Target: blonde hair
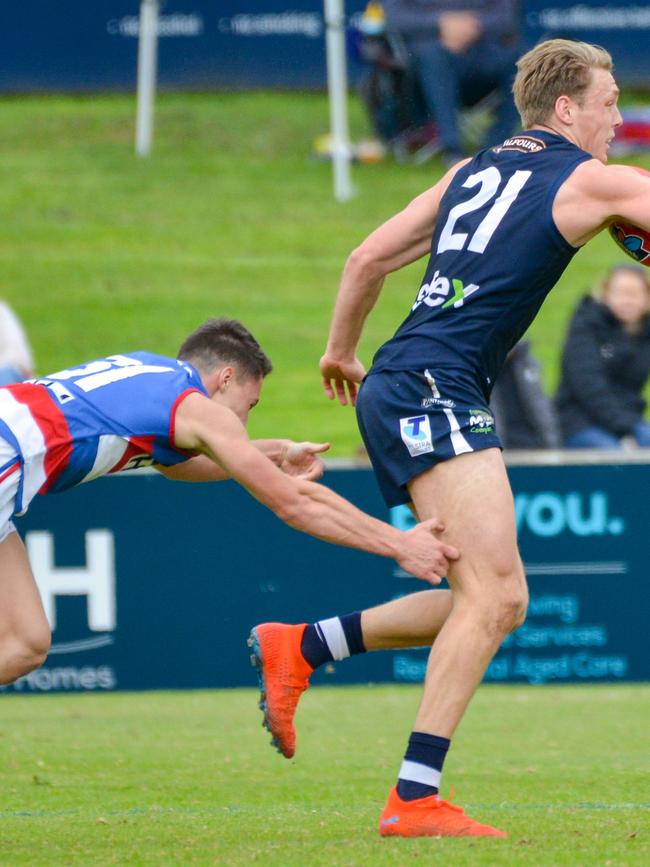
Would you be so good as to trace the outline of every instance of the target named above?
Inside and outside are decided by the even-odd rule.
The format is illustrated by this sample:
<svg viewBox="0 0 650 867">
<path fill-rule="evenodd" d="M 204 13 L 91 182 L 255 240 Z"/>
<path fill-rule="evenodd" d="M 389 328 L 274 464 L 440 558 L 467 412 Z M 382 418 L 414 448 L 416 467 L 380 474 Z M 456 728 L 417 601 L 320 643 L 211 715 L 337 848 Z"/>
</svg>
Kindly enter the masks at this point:
<svg viewBox="0 0 650 867">
<path fill-rule="evenodd" d="M 580 105 L 591 80 L 591 70 L 598 67 L 612 72 L 613 66 L 612 56 L 604 49 L 594 44 L 563 39 L 553 39 L 540 43 L 521 57 L 517 63 L 517 72 L 513 86 L 514 101 L 521 116 L 523 127 L 528 128 L 548 121 L 560 96 L 569 96 Z"/>
</svg>

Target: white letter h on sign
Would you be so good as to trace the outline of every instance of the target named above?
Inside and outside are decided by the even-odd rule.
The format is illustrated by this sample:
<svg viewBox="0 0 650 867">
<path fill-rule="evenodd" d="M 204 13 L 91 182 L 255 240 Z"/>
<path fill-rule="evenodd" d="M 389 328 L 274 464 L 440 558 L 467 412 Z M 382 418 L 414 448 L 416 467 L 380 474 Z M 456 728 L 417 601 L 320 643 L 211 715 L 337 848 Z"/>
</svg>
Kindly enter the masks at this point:
<svg viewBox="0 0 650 867">
<path fill-rule="evenodd" d="M 52 631 L 56 630 L 56 613 L 55 596 L 60 595 L 87 595 L 88 624 L 91 631 L 112 631 L 116 624 L 114 536 L 109 530 L 92 530 L 85 533 L 86 567 L 56 568 L 54 561 L 54 543 L 53 534 L 42 531 L 33 531 L 26 533 L 25 543 L 32 568 L 41 596 L 46 616 Z"/>
</svg>

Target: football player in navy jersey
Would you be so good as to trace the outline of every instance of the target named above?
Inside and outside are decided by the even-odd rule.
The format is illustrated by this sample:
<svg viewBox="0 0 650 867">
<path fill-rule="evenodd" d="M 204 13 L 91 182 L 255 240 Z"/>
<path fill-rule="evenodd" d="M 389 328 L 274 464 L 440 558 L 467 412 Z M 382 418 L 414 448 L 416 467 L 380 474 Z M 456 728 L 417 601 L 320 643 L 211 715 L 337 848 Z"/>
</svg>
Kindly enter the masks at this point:
<svg viewBox="0 0 650 867">
<path fill-rule="evenodd" d="M 524 131 L 453 166 L 441 180 L 371 234 L 349 257 L 343 272 L 321 370 L 326 395 L 342 404 L 356 404 L 360 429 L 387 505 L 410 504 L 418 518 L 439 519 L 446 527 L 439 537 L 461 552 L 447 573 L 450 590 L 428 590 L 370 609 L 305 625 L 261 624 L 251 633 L 266 695 L 265 720 L 279 749 L 288 757 L 295 751 L 294 711 L 312 670 L 326 661 L 373 649 L 432 645 L 421 703 L 399 773 L 378 823 L 382 836 L 506 836 L 503 832 L 473 820 L 438 795 L 443 763 L 453 734 L 488 665 L 506 635 L 523 623 L 529 595 L 517 544 L 513 500 L 489 404 L 490 389 L 507 354 L 527 329 L 545 298 L 579 248 L 618 217 L 650 231 L 650 180 L 628 166 L 607 164 L 609 146 L 621 121 L 610 54 L 595 45 L 559 39 L 539 44 L 520 59 L 513 89 Z M 428 254 L 426 271 L 403 325 L 377 352 L 368 375 L 356 352 L 362 329 L 388 275 Z"/>
<path fill-rule="evenodd" d="M 236 320 L 209 320 L 184 341 L 177 360 L 144 352 L 114 355 L 24 383 L 0 388 L 0 683 L 9 683 L 39 666 L 45 658 L 50 644 L 50 631 L 23 544 L 13 525 L 12 516 L 24 513 L 35 494 L 61 491 L 103 475 L 149 464 L 174 480 L 205 481 L 234 478 L 291 526 L 323 539 L 393 558 L 423 579 L 435 582 L 446 569 L 448 558 L 457 555 L 451 546 L 442 549 L 433 532 L 440 522 L 428 520 L 406 534 L 360 511 L 331 490 L 312 481 L 323 473 L 319 456 L 329 445 L 275 440 L 249 441 L 244 427 L 250 410 L 257 404 L 264 377 L 272 366 L 252 335 Z"/>
</svg>

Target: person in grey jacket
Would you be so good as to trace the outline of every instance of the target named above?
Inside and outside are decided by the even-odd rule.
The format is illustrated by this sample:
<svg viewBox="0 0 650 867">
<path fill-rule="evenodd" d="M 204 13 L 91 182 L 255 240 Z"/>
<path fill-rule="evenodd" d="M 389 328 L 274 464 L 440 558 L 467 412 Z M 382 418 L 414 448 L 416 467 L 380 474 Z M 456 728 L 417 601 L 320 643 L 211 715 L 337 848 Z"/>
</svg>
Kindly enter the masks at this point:
<svg viewBox="0 0 650 867">
<path fill-rule="evenodd" d="M 464 155 L 458 120 L 459 109 L 466 104 L 473 104 L 494 90 L 498 93 L 498 101 L 491 129 L 487 133 L 485 145 L 498 144 L 511 135 L 518 123 L 518 116 L 511 94 L 516 60 L 521 53 L 519 9 L 518 0 L 388 0 L 383 0 L 389 32 L 401 41 L 419 84 L 431 119 L 438 127 L 443 158 L 451 165 Z"/>
<path fill-rule="evenodd" d="M 582 299 L 571 321 L 563 352 L 561 380 L 556 402 L 564 444 L 568 448 L 619 449 L 625 447 L 650 446 L 650 423 L 643 418 L 646 405 L 642 392 L 650 372 L 650 280 L 644 267 L 624 264 L 611 269 L 597 298 L 589 296 Z"/>
</svg>

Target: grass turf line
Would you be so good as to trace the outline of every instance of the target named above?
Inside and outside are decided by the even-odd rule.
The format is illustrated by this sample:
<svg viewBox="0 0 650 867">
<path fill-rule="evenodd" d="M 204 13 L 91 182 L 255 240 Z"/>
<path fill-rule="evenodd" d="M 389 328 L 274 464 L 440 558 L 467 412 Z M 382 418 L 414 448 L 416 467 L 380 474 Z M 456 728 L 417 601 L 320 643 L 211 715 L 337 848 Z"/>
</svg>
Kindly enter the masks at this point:
<svg viewBox="0 0 650 867">
<path fill-rule="evenodd" d="M 650 686 L 605 685 L 574 687 L 482 687 L 455 738 L 445 770 L 442 794 L 455 787 L 458 802 L 478 819 L 501 826 L 511 834 L 508 840 L 381 840 L 376 831 L 377 818 L 398 767 L 419 697 L 419 688 L 407 686 L 315 688 L 305 695 L 298 713 L 298 757 L 288 762 L 271 750 L 253 690 L 48 696 L 3 695 L 0 729 L 3 759 L 3 796 L 0 817 L 1 864 L 120 864 L 329 865 L 400 865 L 438 857 L 452 864 L 602 865 L 642 865 L 649 861 L 646 726 L 650 701 Z"/>
<path fill-rule="evenodd" d="M 391 162 L 353 168 L 353 177 L 360 194 L 346 205 L 333 201 L 330 165 L 308 161 L 312 142 L 328 125 L 327 99 L 320 94 L 243 93 L 159 96 L 156 111 L 156 138 L 152 157 L 143 161 L 133 156 L 134 100 L 132 96 L 3 99 L 0 115 L 0 208 L 6 216 L 0 235 L 0 292 L 25 320 L 42 374 L 109 353 L 142 348 L 173 354 L 187 332 L 209 315 L 229 315 L 244 320 L 276 363 L 259 409 L 251 415 L 251 434 L 333 441 L 332 456 L 352 455 L 360 440 L 350 408 L 332 407 L 322 393 L 318 369 L 340 273 L 347 254 L 366 234 L 439 178 L 443 169 L 436 160 L 423 166 L 399 166 Z M 547 386 L 552 389 L 557 381 L 558 355 L 567 320 L 578 297 L 622 255 L 605 234 L 577 255 L 531 329 L 535 352 L 543 362 Z M 407 314 L 425 265 L 421 261 L 389 279 L 377 308 L 370 317 L 360 352 L 365 364 Z M 364 115 L 354 98 L 351 102 L 352 127 L 356 137 L 367 130 Z"/>
</svg>

